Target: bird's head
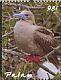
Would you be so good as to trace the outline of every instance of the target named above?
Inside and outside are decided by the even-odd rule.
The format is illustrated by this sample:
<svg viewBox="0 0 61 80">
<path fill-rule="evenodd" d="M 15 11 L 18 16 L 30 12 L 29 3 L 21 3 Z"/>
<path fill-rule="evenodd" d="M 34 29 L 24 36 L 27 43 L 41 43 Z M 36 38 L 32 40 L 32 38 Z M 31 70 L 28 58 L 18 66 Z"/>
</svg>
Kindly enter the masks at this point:
<svg viewBox="0 0 61 80">
<path fill-rule="evenodd" d="M 29 21 L 33 23 L 34 25 L 35 23 L 35 19 L 33 13 L 31 11 L 23 10 L 22 12 L 18 14 L 14 14 L 13 16 L 25 21 Z"/>
</svg>

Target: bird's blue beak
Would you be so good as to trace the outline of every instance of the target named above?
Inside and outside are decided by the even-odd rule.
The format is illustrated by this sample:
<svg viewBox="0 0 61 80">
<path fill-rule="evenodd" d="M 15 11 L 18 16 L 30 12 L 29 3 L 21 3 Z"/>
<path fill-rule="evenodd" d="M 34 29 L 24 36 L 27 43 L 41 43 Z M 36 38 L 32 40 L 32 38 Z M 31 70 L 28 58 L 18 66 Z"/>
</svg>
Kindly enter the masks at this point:
<svg viewBox="0 0 61 80">
<path fill-rule="evenodd" d="M 26 14 L 20 13 L 19 14 L 15 14 L 12 16 L 20 19 L 25 20 L 27 19 L 27 18 Z"/>
</svg>

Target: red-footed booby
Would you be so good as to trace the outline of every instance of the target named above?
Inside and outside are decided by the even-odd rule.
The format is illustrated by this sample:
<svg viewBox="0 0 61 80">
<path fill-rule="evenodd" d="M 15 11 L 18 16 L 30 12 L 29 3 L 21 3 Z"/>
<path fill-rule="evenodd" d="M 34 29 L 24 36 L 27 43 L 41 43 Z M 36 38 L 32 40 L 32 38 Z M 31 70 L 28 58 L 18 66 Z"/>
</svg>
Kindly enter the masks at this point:
<svg viewBox="0 0 61 80">
<path fill-rule="evenodd" d="M 14 27 L 14 36 L 17 47 L 21 50 L 32 55 L 40 55 L 40 57 L 43 57 L 44 56 L 53 50 L 54 47 L 55 49 L 58 45 L 58 42 L 54 39 L 54 35 L 53 32 L 48 29 L 44 28 L 46 27 L 41 26 L 37 26 L 35 23 L 35 21 L 33 13 L 30 11 L 25 10 L 23 11 L 22 12 L 18 14 L 14 14 L 14 17 L 17 17 L 21 19 L 17 22 L 16 23 Z M 57 63 L 57 58 L 55 54 L 52 55 L 54 56 L 52 59 L 52 57 L 49 58 L 51 62 L 57 64 L 55 62 L 56 60 Z M 53 60 L 54 57 L 55 60 L 55 61 Z M 35 57 L 36 59 L 38 58 L 36 57 Z"/>
</svg>

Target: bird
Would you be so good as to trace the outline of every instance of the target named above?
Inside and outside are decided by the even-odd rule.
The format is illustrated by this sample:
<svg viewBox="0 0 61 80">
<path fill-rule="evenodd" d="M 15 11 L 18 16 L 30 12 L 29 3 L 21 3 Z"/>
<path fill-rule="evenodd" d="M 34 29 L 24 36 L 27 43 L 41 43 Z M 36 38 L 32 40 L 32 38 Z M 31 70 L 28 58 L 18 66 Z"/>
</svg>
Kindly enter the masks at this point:
<svg viewBox="0 0 61 80">
<path fill-rule="evenodd" d="M 50 30 L 43 26 L 38 26 L 35 21 L 35 18 L 33 14 L 30 10 L 24 10 L 22 11 L 21 12 L 21 13 L 16 14 L 12 15 L 17 18 L 19 18 L 19 21 L 17 21 L 14 27 L 14 35 L 15 43 L 19 50 L 21 50 L 27 53 L 32 55 L 33 57 L 33 55 L 38 56 L 39 54 L 41 58 L 42 57 L 49 53 L 50 52 L 59 45 L 59 44 L 54 37 L 54 33 Z M 58 65 L 58 62 L 56 54 L 51 55 L 49 57 L 49 61 L 55 64 L 56 65 Z M 37 59 L 37 57 L 34 58 Z"/>
</svg>

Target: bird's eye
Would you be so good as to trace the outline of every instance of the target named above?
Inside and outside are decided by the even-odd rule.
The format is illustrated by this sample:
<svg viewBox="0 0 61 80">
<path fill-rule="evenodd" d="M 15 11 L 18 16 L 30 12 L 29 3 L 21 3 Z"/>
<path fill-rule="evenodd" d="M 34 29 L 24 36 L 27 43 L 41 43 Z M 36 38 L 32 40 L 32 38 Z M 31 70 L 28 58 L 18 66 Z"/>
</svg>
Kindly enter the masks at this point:
<svg viewBox="0 0 61 80">
<path fill-rule="evenodd" d="M 28 16 L 28 14 L 25 14 L 25 16 Z"/>
</svg>

